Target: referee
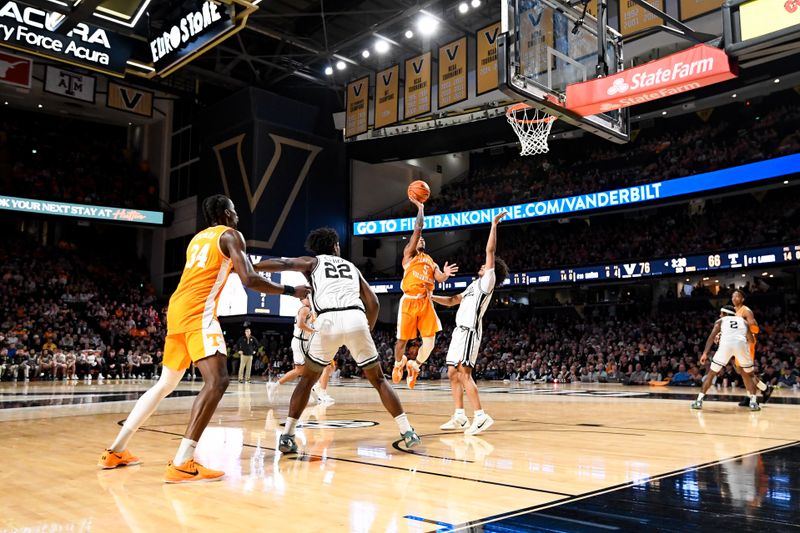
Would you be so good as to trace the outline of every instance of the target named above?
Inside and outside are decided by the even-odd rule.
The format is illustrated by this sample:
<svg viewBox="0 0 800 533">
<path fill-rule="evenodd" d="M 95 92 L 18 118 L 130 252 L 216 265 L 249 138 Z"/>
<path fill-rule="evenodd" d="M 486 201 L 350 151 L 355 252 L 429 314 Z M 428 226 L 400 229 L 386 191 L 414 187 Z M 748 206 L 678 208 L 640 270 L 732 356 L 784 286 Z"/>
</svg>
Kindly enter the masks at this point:
<svg viewBox="0 0 800 533">
<path fill-rule="evenodd" d="M 249 327 L 244 329 L 244 335 L 237 341 L 237 349 L 241 359 L 238 376 L 239 383 L 243 383 L 245 379 L 247 383 L 251 383 L 251 372 L 253 357 L 258 349 L 258 342 L 251 334 L 251 330 Z"/>
</svg>

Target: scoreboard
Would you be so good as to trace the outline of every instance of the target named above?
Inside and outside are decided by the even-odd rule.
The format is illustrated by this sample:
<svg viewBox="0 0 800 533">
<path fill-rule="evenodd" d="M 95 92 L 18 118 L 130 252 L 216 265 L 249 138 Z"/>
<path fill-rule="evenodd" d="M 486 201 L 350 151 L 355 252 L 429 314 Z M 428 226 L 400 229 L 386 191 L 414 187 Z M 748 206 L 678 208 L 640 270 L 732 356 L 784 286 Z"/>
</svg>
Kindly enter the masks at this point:
<svg viewBox="0 0 800 533">
<path fill-rule="evenodd" d="M 664 258 L 640 261 L 581 267 L 510 273 L 503 286 L 529 286 L 595 282 L 721 271 L 762 266 L 766 267 L 800 262 L 800 243 L 791 245 L 730 251 L 697 255 L 680 255 Z M 468 276 L 457 276 L 437 285 L 437 291 L 454 291 L 464 289 L 475 278 Z M 377 293 L 400 293 L 400 280 L 376 280 L 369 283 Z"/>
</svg>

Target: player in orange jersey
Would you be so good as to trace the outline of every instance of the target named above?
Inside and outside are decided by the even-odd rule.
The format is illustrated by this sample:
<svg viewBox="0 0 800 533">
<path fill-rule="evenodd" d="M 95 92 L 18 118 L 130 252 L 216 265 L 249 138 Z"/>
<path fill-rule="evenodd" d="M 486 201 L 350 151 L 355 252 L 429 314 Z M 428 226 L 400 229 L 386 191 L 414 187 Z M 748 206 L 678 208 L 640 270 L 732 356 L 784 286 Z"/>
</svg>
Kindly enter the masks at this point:
<svg viewBox="0 0 800 533">
<path fill-rule="evenodd" d="M 443 329 L 430 299 L 436 282 L 443 282 L 459 270 L 456 264 L 450 265 L 446 262 L 442 270 L 426 252 L 425 241 L 421 234 L 424 223 L 424 204 L 409 196 L 409 200 L 417 206 L 418 210 L 413 233 L 404 250 L 402 264 L 405 272 L 400 286 L 403 292 L 398 312 L 397 337 L 395 348 L 395 362 L 392 374 L 392 382 L 399 383 L 403 376 L 404 366 L 408 372 L 407 381 L 409 388 L 414 388 L 419 374 L 419 367 L 429 358 L 435 343 L 435 334 Z M 418 333 L 423 338 L 416 360 L 408 360 L 405 351 L 408 341 L 416 338 Z"/>
<path fill-rule="evenodd" d="M 159 381 L 138 400 L 112 445 L 102 453 L 98 465 L 105 469 L 137 464 L 141 462 L 126 449 L 134 433 L 156 409 L 162 399 L 175 389 L 187 368 L 193 363 L 202 373 L 204 384 L 193 405 L 189 424 L 174 459 L 166 466 L 165 483 L 208 481 L 221 478 L 225 473 L 206 468 L 194 461 L 194 450 L 229 383 L 225 357 L 227 352 L 221 327 L 217 317 L 218 298 L 231 270 L 236 272 L 245 287 L 265 293 L 292 295 L 302 299 L 308 295 L 308 286 L 295 287 L 279 285 L 266 280 L 256 273 L 246 255 L 244 238 L 237 230 L 238 216 L 231 200 L 221 194 L 207 198 L 203 203 L 203 212 L 209 227 L 198 233 L 189 243 L 186 254 L 186 262 L 178 287 L 170 299 L 167 315 L 167 331 L 163 359 L 163 370 Z"/>
<path fill-rule="evenodd" d="M 755 320 L 753 312 L 748 306 L 744 305 L 745 298 L 744 291 L 737 289 L 732 292 L 731 301 L 736 311 L 736 316 L 740 316 L 746 320 L 749 329 L 752 334 L 752 340 L 749 344 L 751 359 L 755 362 L 757 338 L 760 328 Z M 768 402 L 774 390 L 774 386 L 762 382 L 756 372 L 752 372 L 750 376 L 756 387 L 762 394 L 761 405 Z M 736 362 L 735 367 L 737 371 L 745 380 L 749 377 L 743 373 L 741 368 Z M 746 397 L 738 405 L 745 406 L 749 405 L 749 401 Z"/>
</svg>

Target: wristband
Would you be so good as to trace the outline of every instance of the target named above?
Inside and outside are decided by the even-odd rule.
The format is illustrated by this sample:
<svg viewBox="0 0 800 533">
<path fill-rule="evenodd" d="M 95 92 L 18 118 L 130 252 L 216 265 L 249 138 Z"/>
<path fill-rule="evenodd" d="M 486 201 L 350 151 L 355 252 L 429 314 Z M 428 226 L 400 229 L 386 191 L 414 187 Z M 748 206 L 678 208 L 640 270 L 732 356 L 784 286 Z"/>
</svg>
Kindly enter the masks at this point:
<svg viewBox="0 0 800 533">
<path fill-rule="evenodd" d="M 761 331 L 760 330 L 759 326 L 755 325 L 751 325 L 749 328 L 751 333 L 756 334 L 757 334 Z"/>
<path fill-rule="evenodd" d="M 292 286 L 286 285 L 285 284 L 283 289 L 282 294 L 292 296 L 294 296 L 296 292 L 295 288 Z"/>
</svg>

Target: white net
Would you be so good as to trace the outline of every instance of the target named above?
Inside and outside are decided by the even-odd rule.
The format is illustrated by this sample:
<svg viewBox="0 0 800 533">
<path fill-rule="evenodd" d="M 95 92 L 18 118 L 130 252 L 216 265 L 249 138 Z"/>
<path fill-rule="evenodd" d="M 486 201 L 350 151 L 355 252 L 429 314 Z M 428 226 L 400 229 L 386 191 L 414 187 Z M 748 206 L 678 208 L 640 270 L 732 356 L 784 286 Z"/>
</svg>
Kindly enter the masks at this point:
<svg viewBox="0 0 800 533">
<path fill-rule="evenodd" d="M 546 112 L 523 103 L 519 103 L 509 107 L 506 112 L 507 120 L 512 126 L 520 141 L 521 147 L 520 155 L 525 156 L 543 154 L 549 152 L 548 139 L 551 128 L 557 117 L 550 115 Z"/>
</svg>

